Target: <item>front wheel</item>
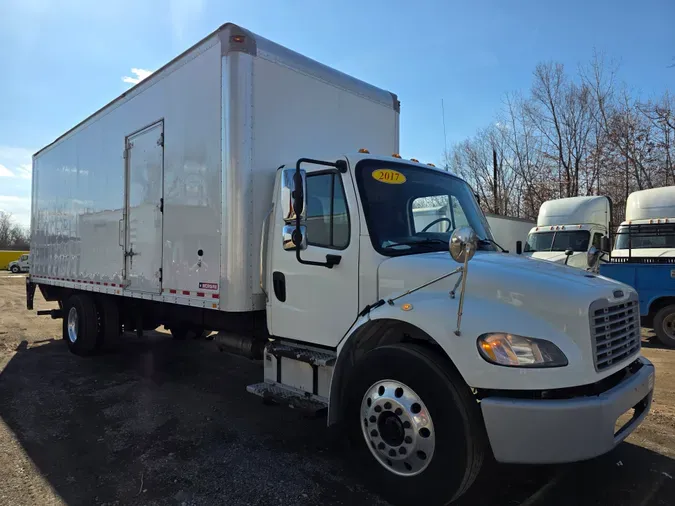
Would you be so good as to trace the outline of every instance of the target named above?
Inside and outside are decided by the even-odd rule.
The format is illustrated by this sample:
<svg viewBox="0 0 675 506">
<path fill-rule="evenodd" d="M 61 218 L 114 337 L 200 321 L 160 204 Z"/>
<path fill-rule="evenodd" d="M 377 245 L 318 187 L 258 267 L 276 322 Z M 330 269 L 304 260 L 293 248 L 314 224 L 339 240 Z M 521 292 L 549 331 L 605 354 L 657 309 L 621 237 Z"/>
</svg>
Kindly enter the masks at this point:
<svg viewBox="0 0 675 506">
<path fill-rule="evenodd" d="M 424 347 L 408 344 L 397 344 L 374 349 L 355 366 L 348 390 L 347 424 L 351 437 L 357 448 L 356 463 L 362 462 L 367 466 L 368 476 L 384 496 L 405 504 L 433 502 L 445 504 L 457 498 L 467 491 L 480 472 L 487 446 L 485 433 L 478 405 L 470 390 L 450 364 L 436 353 Z"/>
<path fill-rule="evenodd" d="M 675 305 L 669 305 L 659 310 L 654 317 L 654 330 L 657 337 L 662 344 L 671 348 L 675 348 Z"/>
<path fill-rule="evenodd" d="M 17 266 L 15 265 L 11 267 L 11 272 L 15 274 L 21 273 L 20 272 L 20 268 Z"/>
</svg>

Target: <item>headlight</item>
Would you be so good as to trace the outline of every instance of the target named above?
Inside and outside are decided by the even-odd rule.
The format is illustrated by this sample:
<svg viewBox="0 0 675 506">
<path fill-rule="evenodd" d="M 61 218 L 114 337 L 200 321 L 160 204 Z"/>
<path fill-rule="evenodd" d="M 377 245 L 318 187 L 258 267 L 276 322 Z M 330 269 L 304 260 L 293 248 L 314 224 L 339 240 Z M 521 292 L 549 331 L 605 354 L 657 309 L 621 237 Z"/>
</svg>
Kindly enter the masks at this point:
<svg viewBox="0 0 675 506">
<path fill-rule="evenodd" d="M 491 363 L 504 366 L 538 368 L 545 367 L 559 367 L 568 365 L 568 360 L 562 351 L 552 342 L 541 339 L 530 338 L 512 334 L 500 333 L 488 333 L 479 337 L 477 341 L 479 352 L 484 359 Z"/>
</svg>

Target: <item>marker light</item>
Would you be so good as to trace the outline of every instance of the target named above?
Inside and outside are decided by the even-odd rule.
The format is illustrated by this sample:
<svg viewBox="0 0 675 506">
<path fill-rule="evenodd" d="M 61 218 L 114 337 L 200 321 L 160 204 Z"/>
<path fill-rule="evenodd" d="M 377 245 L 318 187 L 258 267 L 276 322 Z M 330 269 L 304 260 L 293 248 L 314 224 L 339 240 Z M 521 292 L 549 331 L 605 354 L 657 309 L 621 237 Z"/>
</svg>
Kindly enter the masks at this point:
<svg viewBox="0 0 675 506">
<path fill-rule="evenodd" d="M 400 154 L 396 153 L 393 153 L 391 156 L 395 158 L 400 159 L 402 158 Z"/>
<path fill-rule="evenodd" d="M 364 148 L 360 148 L 358 151 L 358 153 L 369 154 L 369 150 L 368 150 Z"/>
<path fill-rule="evenodd" d="M 410 161 L 417 163 L 419 163 L 419 160 L 414 158 L 411 158 Z"/>
<path fill-rule="evenodd" d="M 245 41 L 245 36 L 243 35 L 233 35 L 230 37 L 230 41 L 233 43 L 244 43 Z"/>
<path fill-rule="evenodd" d="M 427 163 L 427 165 L 433 167 L 437 167 L 432 163 Z"/>
</svg>

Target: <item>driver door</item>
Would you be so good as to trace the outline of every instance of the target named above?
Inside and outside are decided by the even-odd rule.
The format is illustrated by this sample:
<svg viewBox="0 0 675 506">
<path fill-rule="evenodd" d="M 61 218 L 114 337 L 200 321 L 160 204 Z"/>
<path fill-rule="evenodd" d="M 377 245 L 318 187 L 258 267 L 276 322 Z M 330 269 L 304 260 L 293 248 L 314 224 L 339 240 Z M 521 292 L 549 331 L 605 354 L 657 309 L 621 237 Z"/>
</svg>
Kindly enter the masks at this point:
<svg viewBox="0 0 675 506">
<path fill-rule="evenodd" d="M 270 335 L 331 347 L 336 346 L 355 320 L 359 311 L 358 290 L 358 267 L 359 221 L 354 188 L 350 176 L 335 169 L 305 163 L 305 208 L 302 213 L 304 225 L 303 241 L 300 252 L 302 260 L 323 263 L 329 254 L 335 261 L 339 256 L 339 263 L 330 267 L 303 264 L 297 260 L 295 248 L 290 239 L 296 223 L 285 211 L 291 191 L 293 169 L 280 169 L 277 174 L 273 220 L 268 237 L 269 248 L 268 257 L 270 267 L 266 273 L 267 299 L 267 321 Z"/>
</svg>

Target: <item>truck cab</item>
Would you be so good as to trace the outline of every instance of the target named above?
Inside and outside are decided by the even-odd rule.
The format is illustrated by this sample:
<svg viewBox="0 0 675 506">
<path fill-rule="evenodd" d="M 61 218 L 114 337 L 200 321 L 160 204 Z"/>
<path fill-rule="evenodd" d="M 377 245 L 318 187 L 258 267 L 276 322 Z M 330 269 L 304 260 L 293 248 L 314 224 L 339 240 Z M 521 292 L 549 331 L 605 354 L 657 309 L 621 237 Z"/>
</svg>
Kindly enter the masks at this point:
<svg viewBox="0 0 675 506">
<path fill-rule="evenodd" d="M 262 227 L 261 279 L 266 298 L 267 327 L 274 340 L 264 348 L 264 382 L 248 386 L 251 393 L 296 406 L 327 407 L 329 425 L 342 426 L 363 451 L 363 461 L 372 462 L 378 481 L 399 477 L 397 493 L 419 494 L 423 483 L 435 491 L 447 490 L 446 501 L 461 495 L 488 447 L 500 463 L 553 463 L 588 459 L 612 449 L 638 425 L 650 407 L 654 367 L 640 355 L 640 330 L 637 318 L 637 295 L 630 287 L 583 271 L 506 254 L 495 246 L 489 226 L 468 184 L 454 174 L 415 162 L 363 153 L 321 160 L 302 159 L 278 170 L 271 212 Z M 607 232 L 600 225 L 586 224 L 571 231 L 587 234 Z M 633 409 L 629 422 L 616 430 L 617 416 Z M 434 220 L 423 219 L 415 210 L 433 208 Z"/>
<path fill-rule="evenodd" d="M 625 220 L 621 223 L 617 232 L 614 247 L 611 253 L 611 257 L 675 257 L 675 187 L 658 188 L 643 190 L 631 193 L 627 199 Z"/>
<path fill-rule="evenodd" d="M 537 225 L 530 230 L 524 249 L 524 254 L 531 257 L 584 269 L 588 267 L 587 255 L 591 248 L 602 249 L 603 238 L 608 236 L 611 217 L 611 202 L 608 197 L 600 196 L 580 196 L 546 201 L 541 206 L 537 221 Z"/>
<path fill-rule="evenodd" d="M 22 254 L 17 260 L 13 261 L 8 264 L 8 269 L 13 273 L 29 272 L 30 268 L 30 258 L 29 254 Z"/>
</svg>

